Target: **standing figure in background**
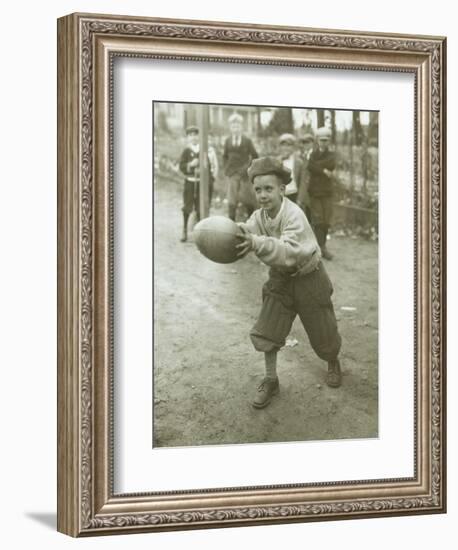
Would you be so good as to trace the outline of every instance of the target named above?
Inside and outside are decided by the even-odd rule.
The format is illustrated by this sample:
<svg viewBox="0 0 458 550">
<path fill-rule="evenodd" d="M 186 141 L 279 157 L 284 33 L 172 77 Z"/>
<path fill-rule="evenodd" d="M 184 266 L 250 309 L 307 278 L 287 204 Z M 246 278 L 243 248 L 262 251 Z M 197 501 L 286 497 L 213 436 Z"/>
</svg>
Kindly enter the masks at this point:
<svg viewBox="0 0 458 550">
<path fill-rule="evenodd" d="M 209 205 L 211 205 L 213 195 L 214 187 L 214 183 L 219 174 L 219 166 L 218 159 L 215 147 L 215 142 L 213 134 L 209 132 L 208 137 L 208 156 L 210 172 L 209 177 Z"/>
<path fill-rule="evenodd" d="M 183 215 L 183 229 L 181 242 L 186 242 L 188 235 L 188 224 L 189 218 L 194 210 L 196 213 L 196 221 L 200 221 L 200 165 L 200 156 L 199 129 L 195 126 L 189 126 L 186 130 L 188 145 L 182 152 L 179 163 L 179 169 L 185 177 L 183 191 L 183 205 L 182 209 Z M 213 189 L 213 185 L 218 167 L 217 157 L 214 148 L 209 146 L 208 151 L 209 179 L 209 205 L 211 201 Z"/>
<path fill-rule="evenodd" d="M 298 195 L 300 189 L 302 185 L 303 171 L 303 167 L 302 162 L 296 153 L 296 139 L 294 135 L 287 133 L 280 135 L 279 142 L 280 152 L 279 159 L 282 163 L 283 167 L 291 172 L 291 181 L 285 186 L 285 196 L 294 203 L 297 203 Z"/>
<path fill-rule="evenodd" d="M 329 144 L 331 136 L 331 130 L 325 127 L 322 127 L 317 130 L 316 136 L 318 141 L 318 147 L 311 153 L 308 165 L 308 169 L 310 177 L 308 192 L 310 199 L 310 207 L 312 219 L 312 224 L 323 258 L 329 260 L 333 258 L 332 254 L 327 250 L 326 242 L 329 229 L 332 221 L 334 192 L 333 172 L 336 166 L 336 157 L 334 152 L 329 149 Z"/>
<path fill-rule="evenodd" d="M 183 191 L 183 204 L 182 208 L 183 216 L 183 229 L 181 242 L 187 241 L 188 231 L 188 221 L 191 213 L 195 210 L 198 221 L 200 219 L 199 198 L 199 185 L 200 181 L 199 168 L 199 157 L 200 153 L 199 136 L 199 129 L 195 126 L 190 126 L 186 128 L 187 146 L 182 152 L 179 163 L 179 169 L 185 177 Z"/>
<path fill-rule="evenodd" d="M 223 160 L 223 170 L 227 180 L 227 188 L 228 214 L 230 219 L 235 220 L 237 207 L 239 200 L 243 204 L 249 217 L 256 206 L 256 199 L 248 180 L 247 169 L 253 159 L 257 158 L 258 154 L 251 139 L 243 134 L 243 119 L 241 115 L 234 113 L 229 118 L 229 123 L 230 135 L 226 140 L 224 145 Z"/>
<path fill-rule="evenodd" d="M 314 142 L 314 137 L 310 132 L 302 135 L 299 139 L 300 148 L 299 153 L 302 163 L 301 185 L 300 185 L 297 199 L 297 203 L 304 211 L 309 222 L 311 223 L 311 218 L 310 199 L 308 190 L 310 179 L 310 173 L 308 169 L 309 160 L 313 150 Z"/>
</svg>

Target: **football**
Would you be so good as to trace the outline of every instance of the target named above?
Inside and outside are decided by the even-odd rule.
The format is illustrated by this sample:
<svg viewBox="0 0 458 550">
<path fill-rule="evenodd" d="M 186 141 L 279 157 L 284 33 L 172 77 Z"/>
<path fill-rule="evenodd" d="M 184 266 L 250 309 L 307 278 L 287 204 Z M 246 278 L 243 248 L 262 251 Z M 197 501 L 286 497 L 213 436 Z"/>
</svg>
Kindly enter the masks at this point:
<svg viewBox="0 0 458 550">
<path fill-rule="evenodd" d="M 202 220 L 195 225 L 193 233 L 194 241 L 200 252 L 207 258 L 215 262 L 224 264 L 233 263 L 238 259 L 236 245 L 241 242 L 238 237 L 241 235 L 241 231 L 235 222 L 226 217 L 220 216 L 211 216 Z"/>
</svg>

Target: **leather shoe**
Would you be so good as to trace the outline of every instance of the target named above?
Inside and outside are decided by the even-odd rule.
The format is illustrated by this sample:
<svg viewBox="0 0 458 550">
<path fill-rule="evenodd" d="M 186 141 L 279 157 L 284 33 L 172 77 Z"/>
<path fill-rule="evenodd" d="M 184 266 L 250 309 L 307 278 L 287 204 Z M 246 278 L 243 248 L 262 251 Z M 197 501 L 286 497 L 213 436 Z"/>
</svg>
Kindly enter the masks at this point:
<svg viewBox="0 0 458 550">
<path fill-rule="evenodd" d="M 336 360 L 328 362 L 328 370 L 326 380 L 327 386 L 334 388 L 340 387 L 342 380 L 342 376 L 341 372 L 340 363 L 337 358 Z"/>
<path fill-rule="evenodd" d="M 257 389 L 255 397 L 251 405 L 256 408 L 263 408 L 269 404 L 273 396 L 279 393 L 279 382 L 278 378 L 274 379 L 264 378 L 264 379 Z"/>
</svg>

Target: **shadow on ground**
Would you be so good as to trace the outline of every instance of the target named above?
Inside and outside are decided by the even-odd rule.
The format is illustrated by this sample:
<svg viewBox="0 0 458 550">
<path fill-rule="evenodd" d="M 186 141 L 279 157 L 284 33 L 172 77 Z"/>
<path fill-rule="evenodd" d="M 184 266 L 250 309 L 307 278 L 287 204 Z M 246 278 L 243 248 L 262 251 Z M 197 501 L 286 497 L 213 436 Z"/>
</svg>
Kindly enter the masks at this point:
<svg viewBox="0 0 458 550">
<path fill-rule="evenodd" d="M 57 527 L 57 517 L 55 513 L 30 512 L 26 512 L 25 516 L 55 531 Z"/>
</svg>

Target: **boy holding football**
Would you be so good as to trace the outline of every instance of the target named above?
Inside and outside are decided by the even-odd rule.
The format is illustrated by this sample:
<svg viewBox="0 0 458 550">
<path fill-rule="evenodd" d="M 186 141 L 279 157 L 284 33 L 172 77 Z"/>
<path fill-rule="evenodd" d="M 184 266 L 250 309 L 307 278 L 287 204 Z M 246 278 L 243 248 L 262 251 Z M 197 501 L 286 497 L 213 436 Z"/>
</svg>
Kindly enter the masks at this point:
<svg viewBox="0 0 458 550">
<path fill-rule="evenodd" d="M 312 229 L 302 209 L 285 196 L 285 187 L 291 180 L 291 172 L 276 159 L 269 156 L 253 160 L 248 170 L 248 176 L 260 206 L 244 224 L 239 224 L 242 233 L 237 250 L 240 258 L 252 251 L 264 263 L 270 266 L 269 278 L 263 287 L 263 300 L 260 315 L 250 332 L 250 338 L 256 350 L 264 353 L 266 375 L 256 392 L 252 405 L 256 408 L 263 408 L 269 404 L 273 396 L 279 392 L 279 382 L 277 374 L 277 353 L 284 345 L 296 315 L 299 315 L 312 347 L 317 355 L 328 363 L 327 384 L 331 387 L 339 387 L 341 383 L 341 370 L 338 358 L 341 342 L 331 298 L 333 287 L 322 262 L 320 248 Z"/>
</svg>

